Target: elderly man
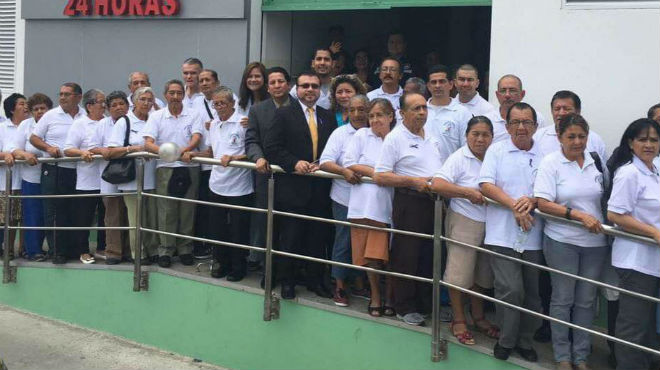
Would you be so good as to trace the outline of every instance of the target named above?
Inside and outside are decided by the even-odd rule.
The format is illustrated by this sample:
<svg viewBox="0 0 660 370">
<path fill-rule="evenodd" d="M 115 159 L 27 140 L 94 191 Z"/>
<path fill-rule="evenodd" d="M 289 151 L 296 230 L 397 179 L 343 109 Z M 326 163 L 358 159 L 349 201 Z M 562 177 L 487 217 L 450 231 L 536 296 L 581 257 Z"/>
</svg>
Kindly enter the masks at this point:
<svg viewBox="0 0 660 370">
<path fill-rule="evenodd" d="M 151 87 L 150 80 L 148 74 L 144 72 L 136 71 L 129 74 L 128 81 L 128 86 L 130 93 L 127 98 L 129 102 L 129 107 L 131 111 L 134 107 L 134 105 L 132 97 L 134 92 L 139 88 L 144 87 Z M 165 104 L 160 99 L 156 98 L 154 104 L 152 108 L 152 112 L 160 109 L 165 107 Z"/>
<path fill-rule="evenodd" d="M 325 109 L 330 109 L 330 85 L 332 77 L 331 73 L 332 71 L 332 52 L 325 48 L 317 48 L 314 52 L 311 63 L 311 68 L 321 81 L 320 92 L 320 96 L 316 104 L 317 105 Z M 290 91 L 290 95 L 298 99 L 297 88 L 294 84 Z"/>
<path fill-rule="evenodd" d="M 49 111 L 38 121 L 30 138 L 30 143 L 38 149 L 44 152 L 44 156 L 57 158 L 62 157 L 67 135 L 73 121 L 84 116 L 84 112 L 79 106 L 82 96 L 82 89 L 78 84 L 70 82 L 62 85 L 59 91 L 59 106 Z M 76 186 L 76 162 L 61 162 L 63 163 L 42 164 L 41 183 L 42 195 L 74 194 Z M 44 225 L 50 227 L 57 225 L 62 227 L 73 226 L 74 204 L 66 199 L 51 199 L 44 199 Z M 75 255 L 68 248 L 74 244 L 75 233 L 64 231 L 46 231 L 49 248 L 49 253 L 53 255 L 53 264 L 63 264 Z"/>
<path fill-rule="evenodd" d="M 420 233 L 433 234 L 434 216 L 434 201 L 428 191 L 433 174 L 443 165 L 435 140 L 426 129 L 428 111 L 426 98 L 419 94 L 404 94 L 401 100 L 401 111 L 404 122 L 386 136 L 375 169 L 374 179 L 379 186 L 395 187 L 395 193 L 393 202 L 392 221 L 398 229 Z M 390 259 L 391 270 L 395 272 L 430 277 L 432 273 L 433 241 L 394 233 L 392 240 Z M 406 323 L 412 325 L 422 325 L 425 317 L 419 312 L 429 312 L 431 292 L 429 285 L 405 279 L 393 279 L 394 305 L 398 317 Z"/>
<path fill-rule="evenodd" d="M 477 90 L 480 83 L 478 71 L 475 67 L 469 64 L 463 64 L 455 71 L 454 81 L 458 94 L 456 98 L 461 105 L 468 109 L 473 116 L 485 115 L 495 110 L 494 106 L 482 97 L 480 95 Z"/>
<path fill-rule="evenodd" d="M 332 131 L 337 127 L 334 115 L 317 104 L 320 96 L 321 79 L 315 72 L 305 72 L 298 77 L 296 87 L 299 100 L 291 102 L 289 106 L 278 108 L 264 140 L 264 152 L 268 161 L 280 165 L 288 173 L 276 175 L 276 209 L 288 212 L 330 218 L 330 181 L 325 179 L 301 176 L 299 175 L 313 172 L 319 169 L 318 160 Z M 295 253 L 303 253 L 313 257 L 322 258 L 327 257 L 326 248 L 331 237 L 330 230 L 327 225 L 317 222 L 310 222 L 288 217 L 278 219 L 280 236 L 278 246 L 283 251 Z M 294 262 L 289 258 L 278 258 L 277 273 L 282 282 L 281 293 L 283 299 L 295 299 Z M 329 289 L 322 284 L 324 266 L 317 263 L 307 263 L 307 288 L 322 297 L 332 297 Z"/>
<path fill-rule="evenodd" d="M 168 106 L 150 115 L 144 130 L 145 134 L 145 147 L 149 152 L 158 153 L 161 145 L 170 142 L 178 145 L 181 155 L 197 148 L 204 130 L 202 120 L 197 112 L 184 106 L 183 101 L 186 88 L 180 80 L 170 80 L 165 85 L 164 93 Z M 199 187 L 199 165 L 179 162 L 169 163 L 159 160 L 157 165 L 156 182 L 156 193 L 160 195 L 172 196 L 189 199 L 197 199 Z M 195 215 L 195 205 L 193 204 L 163 199 L 157 199 L 158 209 L 158 228 L 164 231 L 186 235 L 193 235 L 193 230 Z M 171 236 L 160 235 L 160 241 L 158 265 L 162 267 L 171 267 L 171 259 L 176 247 L 181 263 L 185 265 L 192 265 L 193 261 L 191 240 L 178 239 Z"/>
<path fill-rule="evenodd" d="M 182 79 L 185 84 L 185 92 L 182 104 L 187 108 L 191 109 L 195 108 L 197 101 L 204 98 L 204 94 L 200 91 L 199 80 L 199 76 L 204 67 L 202 62 L 197 58 L 189 58 L 184 61 L 181 69 L 182 73 Z"/>
</svg>

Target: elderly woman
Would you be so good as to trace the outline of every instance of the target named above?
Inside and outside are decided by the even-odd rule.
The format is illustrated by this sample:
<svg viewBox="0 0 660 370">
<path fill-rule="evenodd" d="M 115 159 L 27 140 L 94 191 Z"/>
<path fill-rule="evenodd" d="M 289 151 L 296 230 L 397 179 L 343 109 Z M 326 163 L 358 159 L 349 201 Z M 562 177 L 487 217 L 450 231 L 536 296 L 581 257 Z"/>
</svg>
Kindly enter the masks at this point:
<svg viewBox="0 0 660 370">
<path fill-rule="evenodd" d="M 13 148 L 13 142 L 18 133 L 18 127 L 21 122 L 29 117 L 29 113 L 26 98 L 20 94 L 14 93 L 5 99 L 3 106 L 6 115 L 8 119 L 0 124 L 2 129 L 0 133 L 0 159 L 4 159 L 6 166 L 13 166 L 14 159 L 12 154 Z M 21 187 L 21 167 L 19 166 L 13 168 L 11 189 L 6 189 L 5 168 L 0 166 L 0 195 L 9 192 L 13 194 L 19 194 Z M 5 201 L 4 195 L 0 201 L 0 225 L 4 225 L 7 221 L 11 226 L 16 226 L 21 220 L 21 206 L 19 202 L 13 202 L 10 212 L 10 220 L 5 220 L 5 211 L 9 205 Z M 13 256 L 14 250 L 15 231 L 11 230 L 8 235 L 3 235 L 2 239 L 6 239 L 5 246 L 11 256 Z M 19 248 L 21 244 L 19 240 Z"/>
<path fill-rule="evenodd" d="M 144 141 L 143 132 L 149 115 L 155 103 L 155 95 L 151 87 L 140 87 L 132 94 L 133 104 L 133 109 L 126 114 L 126 119 L 119 119 L 112 128 L 108 144 L 109 158 L 120 158 L 130 153 L 144 151 Z M 151 233 L 142 233 L 141 258 L 141 264 L 148 265 L 158 260 L 158 235 Z M 143 197 L 142 202 L 142 218 L 141 223 L 143 227 L 157 229 L 157 211 L 155 198 Z M 155 188 L 156 161 L 147 159 L 144 163 L 144 174 L 143 191 L 148 192 L 153 192 Z M 123 201 L 126 206 L 129 226 L 136 227 L 136 212 L 137 202 L 135 195 L 123 195 Z M 118 184 L 118 190 L 122 192 L 135 192 L 137 188 L 137 179 L 129 182 Z M 134 230 L 129 230 L 129 239 L 132 257 L 134 260 L 136 250 Z"/>
<path fill-rule="evenodd" d="M 599 278 L 608 253 L 607 239 L 602 233 L 603 212 L 600 201 L 606 185 L 607 170 L 598 154 L 591 154 L 586 150 L 589 133 L 589 126 L 582 116 L 572 113 L 561 118 L 557 128 L 561 149 L 546 156 L 539 166 L 534 188 L 539 210 L 560 217 L 580 221 L 585 228 L 565 224 L 557 221 L 547 220 L 544 231 L 543 252 L 549 267 L 595 280 Z M 552 292 L 550 307 L 550 316 L 587 328 L 591 327 L 594 318 L 597 287 L 592 284 L 561 275 L 551 274 Z M 569 328 L 564 325 L 551 323 L 554 356 L 559 369 L 586 369 L 587 358 L 591 350 L 590 334 L 580 330 L 573 330 L 572 343 L 569 337 Z"/>
<path fill-rule="evenodd" d="M 344 157 L 344 166 L 359 176 L 373 177 L 375 164 L 378 158 L 383 141 L 394 125 L 395 119 L 394 109 L 388 99 L 376 98 L 367 106 L 368 127 L 358 130 L 349 144 Z M 385 227 L 391 224 L 393 189 L 379 186 L 375 184 L 359 183 L 351 187 L 347 218 L 351 222 L 370 226 Z M 350 227 L 352 254 L 352 263 L 359 266 L 366 266 L 383 269 L 389 259 L 389 236 L 387 232 L 356 227 Z M 371 300 L 368 306 L 368 314 L 376 317 L 384 315 L 391 316 L 395 314 L 390 304 L 383 305 L 380 284 L 380 277 L 377 273 L 367 272 L 371 293 Z M 388 277 L 386 287 L 391 287 L 390 281 Z"/>
<path fill-rule="evenodd" d="M 346 125 L 349 121 L 349 103 L 352 97 L 356 95 L 366 95 L 366 89 L 356 75 L 337 75 L 332 81 L 330 88 L 330 95 L 331 109 L 334 113 L 339 127 Z"/>
<path fill-rule="evenodd" d="M 239 114 L 243 117 L 247 117 L 251 106 L 261 101 L 266 100 L 269 96 L 267 91 L 266 78 L 266 68 L 261 62 L 251 62 L 246 67 L 243 73 L 239 89 L 239 98 L 236 109 Z"/>
<path fill-rule="evenodd" d="M 476 116 L 468 121 L 466 133 L 467 144 L 449 156 L 433 180 L 432 190 L 451 200 L 445 223 L 445 228 L 448 238 L 464 243 L 477 246 L 483 246 L 485 235 L 486 209 L 483 196 L 479 190 L 478 180 L 485 154 L 493 139 L 493 126 L 490 120 L 483 116 Z M 492 287 L 493 275 L 489 262 L 489 255 L 448 241 L 447 246 L 447 264 L 444 279 L 449 283 L 481 293 Z M 472 333 L 468 330 L 465 317 L 462 291 L 449 289 L 453 313 L 451 328 L 452 333 L 462 344 L 471 345 L 475 344 Z M 472 318 L 476 328 L 492 338 L 498 338 L 498 328 L 485 319 L 482 299 L 470 296 Z"/>
<path fill-rule="evenodd" d="M 100 162 L 92 160 L 93 138 L 98 128 L 100 120 L 104 119 L 105 107 L 105 94 L 97 89 L 91 89 L 83 94 L 82 102 L 86 115 L 74 121 L 68 132 L 63 153 L 69 157 L 81 157 L 83 161 L 77 162 L 76 171 L 76 194 L 98 194 L 100 190 L 100 179 L 99 174 Z M 96 197 L 86 197 L 84 198 L 74 198 L 69 201 L 75 203 L 76 212 L 73 216 L 74 226 L 87 227 L 92 224 L 98 201 Z M 74 244 L 74 252 L 80 255 L 80 260 L 85 264 L 94 263 L 96 259 L 90 254 L 89 245 L 89 230 L 77 230 L 73 238 Z"/>
<path fill-rule="evenodd" d="M 487 206 L 486 211 L 486 228 L 485 243 L 493 252 L 539 264 L 542 263 L 542 220 L 532 215 L 537 202 L 533 196 L 534 177 L 542 157 L 538 147 L 532 139 L 538 125 L 536 111 L 529 105 L 523 102 L 512 105 L 508 111 L 506 127 L 511 139 L 494 144 L 485 155 L 478 180 L 483 194 L 501 204 L 497 206 Z M 538 312 L 541 308 L 538 280 L 539 271 L 535 268 L 495 256 L 491 256 L 491 265 L 494 276 L 494 294 L 497 299 Z M 494 357 L 505 361 L 514 349 L 526 360 L 532 362 L 537 361 L 538 357 L 532 346 L 532 338 L 536 329 L 540 326 L 540 320 L 535 317 L 523 314 L 513 309 L 497 306 L 498 321 L 501 326 L 499 338 L 494 348 Z"/>
<path fill-rule="evenodd" d="M 660 214 L 660 176 L 657 168 L 653 163 L 660 151 L 660 125 L 651 119 L 638 119 L 630 124 L 624 132 L 619 148 L 611 159 L 614 177 L 607 215 L 608 219 L 626 231 L 655 239 L 656 245 L 649 244 L 622 237 L 615 237 L 612 247 L 612 263 L 619 275 L 621 288 L 649 296 L 657 296 L 660 283 Z M 656 304 L 652 302 L 621 293 L 619 298 L 620 304 L 616 325 L 616 336 L 621 339 L 647 347 L 654 347 Z M 628 346 L 616 343 L 614 347 L 618 364 L 617 369 L 645 369 L 649 367 L 653 359 L 651 355 Z"/>
<path fill-rule="evenodd" d="M 349 99 L 348 108 L 350 123 L 334 130 L 327 142 L 319 161 L 322 170 L 343 176 L 344 180 L 334 179 L 332 185 L 330 196 L 332 200 L 332 207 L 334 220 L 347 221 L 347 216 L 351 185 L 360 182 L 360 175 L 347 168 L 343 162 L 347 147 L 355 133 L 360 129 L 368 126 L 367 113 L 368 100 L 365 95 L 356 95 Z M 335 225 L 335 238 L 332 253 L 332 261 L 351 263 L 351 251 L 350 230 L 348 226 Z M 332 275 L 336 282 L 336 288 L 333 297 L 335 304 L 339 306 L 347 306 L 349 301 L 346 292 L 345 281 L 350 270 L 339 266 L 332 266 Z M 361 279 L 356 285 L 361 285 Z M 348 86 L 348 83 L 343 83 Z"/>
<path fill-rule="evenodd" d="M 21 194 L 26 195 L 41 195 L 41 166 L 36 160 L 42 153 L 30 143 L 29 138 L 35 125 L 48 110 L 52 109 L 53 103 L 49 97 L 40 93 L 36 93 L 27 100 L 27 104 L 32 117 L 26 119 L 20 123 L 12 145 L 12 153 L 15 159 L 27 161 L 21 170 Z M 47 258 L 42 249 L 45 233 L 41 230 L 26 230 L 24 234 L 24 245 L 26 258 L 31 261 L 43 261 Z M 27 227 L 37 227 L 44 226 L 44 214 L 42 199 L 22 199 L 23 225 Z"/>
</svg>

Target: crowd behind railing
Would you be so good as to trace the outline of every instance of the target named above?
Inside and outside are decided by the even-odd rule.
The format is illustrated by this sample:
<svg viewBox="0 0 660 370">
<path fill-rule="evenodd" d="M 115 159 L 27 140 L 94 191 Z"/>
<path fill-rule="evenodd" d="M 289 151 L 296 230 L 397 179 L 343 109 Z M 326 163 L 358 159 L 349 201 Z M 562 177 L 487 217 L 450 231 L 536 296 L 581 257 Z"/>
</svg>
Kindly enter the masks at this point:
<svg viewBox="0 0 660 370">
<path fill-rule="evenodd" d="M 7 119 L 0 124 L 1 190 L 0 221 L 8 226 L 3 249 L 32 261 L 97 263 L 100 258 L 110 265 L 139 258 L 139 265 L 170 267 L 176 255 L 182 265 L 193 265 L 196 259 L 212 258 L 211 276 L 236 282 L 263 268 L 267 232 L 268 180 L 274 175 L 275 222 L 270 237 L 275 251 L 273 284 L 280 284 L 282 299 L 296 298 L 296 284 L 345 307 L 355 298 L 367 299 L 370 316 L 395 316 L 410 325 L 423 325 L 433 305 L 429 280 L 434 272 L 434 236 L 440 228 L 447 254 L 441 270 L 451 306 L 439 319 L 450 321 L 450 331 L 462 345 L 475 345 L 474 329 L 496 340 L 494 356 L 506 360 L 513 351 L 528 361 L 538 360 L 532 341 L 552 341 L 554 358 L 559 369 L 585 369 L 591 349 L 590 332 L 528 315 L 512 305 L 590 330 L 594 320 L 598 286 L 608 301 L 608 335 L 639 345 L 658 350 L 655 322 L 660 278 L 660 182 L 658 172 L 660 104 L 628 126 L 610 158 L 603 141 L 580 114 L 582 101 L 573 91 L 559 90 L 550 101 L 553 122 L 543 126 L 544 119 L 524 99 L 522 80 L 511 73 L 499 79 L 496 93 L 499 109 L 478 95 L 479 73 L 468 63 L 452 70 L 442 65 L 430 66 L 421 85 L 418 77 L 402 88 L 405 60 L 395 55 L 382 59 L 376 74 L 382 87 L 370 90 L 363 74 L 337 74 L 338 53 L 321 47 L 313 52 L 312 71 L 300 73 L 293 85 L 286 69 L 251 62 L 245 69 L 238 95 L 220 83 L 218 74 L 193 57 L 182 64 L 182 80 L 168 80 L 160 102 L 144 71 L 129 74 L 129 94 L 81 88 L 77 83 L 65 83 L 60 88 L 57 108 L 46 94 L 13 94 L 3 101 Z M 621 369 L 644 368 L 654 360 L 649 353 L 616 342 L 610 360 Z M 497 306 L 496 324 L 486 318 L 485 296 L 507 303 Z M 437 220 L 436 194 L 448 201 L 446 216 Z M 137 164 L 130 152 L 160 154 Z M 89 230 L 98 229 L 95 253 L 90 250 Z M 419 276 L 419 280 L 398 278 L 396 274 Z M 78 162 L 43 160 L 66 157 Z M 299 255 L 310 257 L 305 262 L 289 257 Z M 3 177 L 11 167 L 11 185 Z M 335 219 L 334 226 L 316 220 Z M 330 270 L 319 260 L 333 261 Z"/>
</svg>

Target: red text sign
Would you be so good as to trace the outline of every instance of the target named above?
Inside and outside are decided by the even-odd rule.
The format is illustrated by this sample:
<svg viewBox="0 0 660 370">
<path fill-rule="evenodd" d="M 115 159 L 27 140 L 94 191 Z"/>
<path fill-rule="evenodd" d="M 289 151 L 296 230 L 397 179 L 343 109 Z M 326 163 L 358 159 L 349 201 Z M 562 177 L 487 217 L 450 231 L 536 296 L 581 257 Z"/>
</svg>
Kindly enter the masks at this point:
<svg viewBox="0 0 660 370">
<path fill-rule="evenodd" d="M 68 0 L 63 13 L 65 16 L 163 16 L 167 17 L 179 14 L 180 8 L 180 0 Z"/>
</svg>

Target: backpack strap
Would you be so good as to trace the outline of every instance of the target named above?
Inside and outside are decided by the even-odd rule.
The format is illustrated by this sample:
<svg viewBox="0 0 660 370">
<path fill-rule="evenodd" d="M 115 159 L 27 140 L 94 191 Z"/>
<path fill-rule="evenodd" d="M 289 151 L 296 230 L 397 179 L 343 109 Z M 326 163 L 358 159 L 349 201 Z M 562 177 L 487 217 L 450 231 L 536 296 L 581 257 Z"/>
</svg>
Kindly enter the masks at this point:
<svg viewBox="0 0 660 370">
<path fill-rule="evenodd" d="M 130 146 L 129 145 L 130 126 L 130 119 L 125 115 L 120 118 L 124 118 L 126 122 L 126 126 L 124 142 L 124 147 Z"/>
<path fill-rule="evenodd" d="M 597 152 L 589 152 L 595 163 L 595 165 L 599 172 L 603 173 L 603 168 L 601 159 Z"/>
</svg>

